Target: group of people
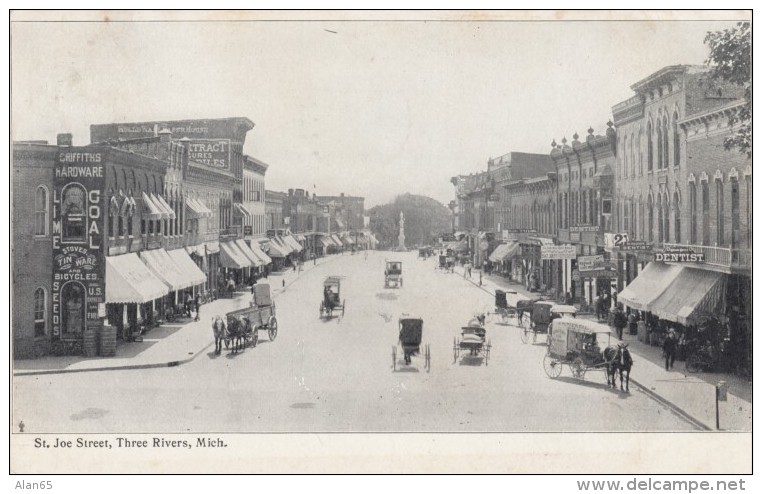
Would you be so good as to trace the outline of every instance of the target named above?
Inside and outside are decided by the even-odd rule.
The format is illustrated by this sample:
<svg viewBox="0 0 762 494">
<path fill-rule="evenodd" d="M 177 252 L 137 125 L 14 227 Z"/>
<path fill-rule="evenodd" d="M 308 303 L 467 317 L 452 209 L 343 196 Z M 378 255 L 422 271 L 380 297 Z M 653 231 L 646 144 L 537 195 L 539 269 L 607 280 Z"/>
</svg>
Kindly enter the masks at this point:
<svg viewBox="0 0 762 494">
<path fill-rule="evenodd" d="M 187 293 L 186 296 L 184 306 L 184 311 L 187 317 L 191 317 L 194 315 L 191 313 L 195 312 L 195 316 L 194 320 L 199 322 L 200 307 L 201 303 L 200 298 L 200 294 L 197 293 L 195 297 L 192 296 L 191 293 Z"/>
</svg>

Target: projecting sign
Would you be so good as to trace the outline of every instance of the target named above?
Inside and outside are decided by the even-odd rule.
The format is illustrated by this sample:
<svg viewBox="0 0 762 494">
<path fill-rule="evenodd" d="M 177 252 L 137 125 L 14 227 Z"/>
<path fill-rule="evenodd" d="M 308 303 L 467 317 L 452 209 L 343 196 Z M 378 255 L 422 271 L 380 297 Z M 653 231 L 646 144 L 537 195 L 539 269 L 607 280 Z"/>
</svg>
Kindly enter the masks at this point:
<svg viewBox="0 0 762 494">
<path fill-rule="evenodd" d="M 654 260 L 664 262 L 678 262 L 701 263 L 705 261 L 704 253 L 697 253 L 688 248 L 668 248 L 661 252 L 654 253 Z"/>
<path fill-rule="evenodd" d="M 541 259 L 576 259 L 576 246 L 567 244 L 562 245 L 541 245 Z"/>
<path fill-rule="evenodd" d="M 577 263 L 578 269 L 582 272 L 586 271 L 590 271 L 602 266 L 604 262 L 604 255 L 595 255 L 593 256 L 581 256 L 577 259 Z"/>
</svg>

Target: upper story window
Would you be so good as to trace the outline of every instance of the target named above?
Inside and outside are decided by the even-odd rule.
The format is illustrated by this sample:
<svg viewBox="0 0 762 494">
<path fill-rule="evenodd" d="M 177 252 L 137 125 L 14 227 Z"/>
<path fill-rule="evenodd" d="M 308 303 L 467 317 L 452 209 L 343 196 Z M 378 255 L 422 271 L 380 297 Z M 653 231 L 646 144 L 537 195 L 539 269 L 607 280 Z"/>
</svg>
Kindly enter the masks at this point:
<svg viewBox="0 0 762 494">
<path fill-rule="evenodd" d="M 46 335 L 47 325 L 47 300 L 46 293 L 44 288 L 36 288 L 34 295 L 34 325 L 35 337 L 40 337 Z"/>
<path fill-rule="evenodd" d="M 35 221 L 34 234 L 37 236 L 47 236 L 48 234 L 49 215 L 48 196 L 48 189 L 44 186 L 41 185 L 37 187 L 35 195 Z"/>
<path fill-rule="evenodd" d="M 673 116 L 673 120 L 672 124 L 673 130 L 673 138 L 674 142 L 673 144 L 674 162 L 674 166 L 680 166 L 680 139 L 678 127 L 677 122 L 679 118 L 676 110 Z"/>
<path fill-rule="evenodd" d="M 649 121 L 647 125 L 647 158 L 648 164 L 647 169 L 650 173 L 653 169 L 653 131 L 651 122 Z"/>
<path fill-rule="evenodd" d="M 78 184 L 70 184 L 65 187 L 62 196 L 62 203 L 61 210 L 62 218 L 63 242 L 86 242 L 86 210 L 85 203 L 86 195 L 84 187 Z"/>
</svg>

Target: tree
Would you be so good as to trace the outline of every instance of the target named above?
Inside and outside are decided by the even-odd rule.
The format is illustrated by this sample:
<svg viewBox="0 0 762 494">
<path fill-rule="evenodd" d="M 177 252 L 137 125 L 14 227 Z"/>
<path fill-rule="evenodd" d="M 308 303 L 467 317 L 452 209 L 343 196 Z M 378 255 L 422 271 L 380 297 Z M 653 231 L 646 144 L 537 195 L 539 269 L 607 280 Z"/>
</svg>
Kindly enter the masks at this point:
<svg viewBox="0 0 762 494">
<path fill-rule="evenodd" d="M 433 244 L 441 233 L 451 231 L 451 210 L 432 198 L 409 194 L 404 194 L 396 197 L 392 203 L 377 206 L 367 211 L 370 218 L 370 229 L 378 239 L 382 246 L 389 248 L 397 245 L 399 230 L 399 213 L 404 212 L 406 242 L 408 246 Z"/>
<path fill-rule="evenodd" d="M 752 97 L 751 74 L 751 24 L 747 22 L 739 22 L 734 28 L 721 31 L 708 32 L 704 41 L 710 48 L 710 54 L 707 60 L 707 64 L 713 65 L 712 78 L 721 79 L 729 83 L 744 87 L 744 104 L 733 112 L 729 122 L 732 127 L 739 123 L 734 135 L 726 139 L 724 143 L 726 150 L 735 149 L 746 154 L 750 159 L 752 148 Z"/>
</svg>

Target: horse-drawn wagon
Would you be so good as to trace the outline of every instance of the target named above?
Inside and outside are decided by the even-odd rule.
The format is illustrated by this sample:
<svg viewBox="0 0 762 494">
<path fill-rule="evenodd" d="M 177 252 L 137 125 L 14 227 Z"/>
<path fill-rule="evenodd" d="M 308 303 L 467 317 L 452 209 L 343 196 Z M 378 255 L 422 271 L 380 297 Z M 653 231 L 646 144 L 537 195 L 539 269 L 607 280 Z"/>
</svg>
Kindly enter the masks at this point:
<svg viewBox="0 0 762 494">
<path fill-rule="evenodd" d="M 386 267 L 384 273 L 385 278 L 384 285 L 386 289 L 392 287 L 397 288 L 401 288 L 403 284 L 402 271 L 402 263 L 398 261 L 386 261 Z"/>
<path fill-rule="evenodd" d="M 341 298 L 341 277 L 337 276 L 328 276 L 323 283 L 323 299 L 320 306 L 320 317 L 331 318 L 333 317 L 333 310 L 340 311 L 343 317 L 345 311 L 346 301 Z"/>
<path fill-rule="evenodd" d="M 543 361 L 543 367 L 547 375 L 552 378 L 557 378 L 561 373 L 564 365 L 568 366 L 575 378 L 583 379 L 587 371 L 594 370 L 610 370 L 609 364 L 614 360 L 617 351 L 616 347 L 607 346 L 610 341 L 610 329 L 596 322 L 565 317 L 553 321 L 549 335 L 549 347 Z M 605 335 L 609 337 L 606 347 L 602 351 L 599 345 L 599 335 Z"/>
<path fill-rule="evenodd" d="M 256 284 L 254 288 L 254 294 L 248 307 L 226 313 L 226 330 L 224 339 L 226 348 L 232 347 L 233 351 L 243 350 L 248 346 L 256 347 L 258 340 L 258 331 L 267 331 L 270 342 L 275 340 L 278 330 L 278 324 L 275 305 L 271 297 L 269 284 Z"/>
<path fill-rule="evenodd" d="M 399 319 L 399 331 L 398 344 L 402 351 L 405 365 L 411 365 L 413 356 L 417 355 L 423 351 L 424 363 L 424 368 L 429 372 L 431 367 L 431 356 L 429 344 L 422 344 L 423 319 L 405 315 Z M 398 345 L 393 345 L 392 350 L 393 368 L 396 372 L 398 362 L 397 359 L 397 351 Z"/>
<path fill-rule="evenodd" d="M 467 352 L 470 357 L 482 357 L 485 364 L 487 366 L 491 348 L 491 344 L 486 338 L 486 329 L 482 326 L 469 321 L 469 325 L 461 328 L 461 335 L 460 340 L 455 336 L 453 348 L 454 362 L 457 362 L 461 352 Z"/>
</svg>

